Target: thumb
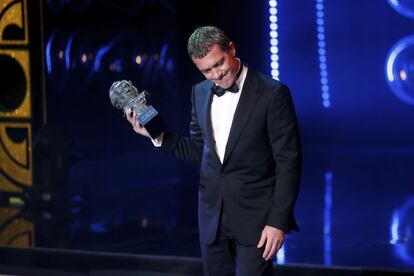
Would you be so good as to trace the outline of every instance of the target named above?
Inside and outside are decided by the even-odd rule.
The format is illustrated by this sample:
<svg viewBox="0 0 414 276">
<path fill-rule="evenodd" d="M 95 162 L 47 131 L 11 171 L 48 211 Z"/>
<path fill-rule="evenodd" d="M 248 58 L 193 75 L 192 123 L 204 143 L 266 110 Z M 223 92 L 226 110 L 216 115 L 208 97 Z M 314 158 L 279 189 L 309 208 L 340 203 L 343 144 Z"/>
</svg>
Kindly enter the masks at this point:
<svg viewBox="0 0 414 276">
<path fill-rule="evenodd" d="M 261 237 L 259 242 L 257 246 L 257 248 L 261 248 L 264 244 L 266 240 L 266 235 L 264 231 L 262 231 Z"/>
</svg>

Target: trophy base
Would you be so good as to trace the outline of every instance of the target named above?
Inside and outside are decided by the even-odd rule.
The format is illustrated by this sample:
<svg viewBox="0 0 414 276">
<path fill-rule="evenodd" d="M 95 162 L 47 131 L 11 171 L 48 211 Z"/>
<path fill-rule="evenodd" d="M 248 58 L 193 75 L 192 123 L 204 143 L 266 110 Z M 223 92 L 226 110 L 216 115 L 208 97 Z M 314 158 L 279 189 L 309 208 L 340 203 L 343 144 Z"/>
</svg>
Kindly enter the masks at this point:
<svg viewBox="0 0 414 276">
<path fill-rule="evenodd" d="M 153 140 L 156 138 L 167 129 L 167 126 L 158 113 L 152 106 L 148 106 L 148 107 L 142 114 L 138 116 L 138 120 L 143 127 L 147 130 Z"/>
<path fill-rule="evenodd" d="M 167 126 L 163 120 L 160 116 L 161 115 L 157 115 L 154 117 L 144 125 L 143 125 L 150 135 L 152 139 L 155 139 L 165 131 L 167 130 Z"/>
</svg>

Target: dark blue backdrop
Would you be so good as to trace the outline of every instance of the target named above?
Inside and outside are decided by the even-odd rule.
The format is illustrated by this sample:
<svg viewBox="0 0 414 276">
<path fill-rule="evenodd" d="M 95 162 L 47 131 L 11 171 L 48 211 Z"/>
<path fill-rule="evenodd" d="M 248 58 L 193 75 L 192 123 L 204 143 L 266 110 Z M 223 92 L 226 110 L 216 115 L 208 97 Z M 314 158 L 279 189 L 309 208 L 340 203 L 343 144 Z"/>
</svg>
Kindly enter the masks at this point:
<svg viewBox="0 0 414 276">
<path fill-rule="evenodd" d="M 325 1 L 324 7 L 326 51 L 331 103 L 331 108 L 325 109 L 322 104 L 319 71 L 318 48 L 316 34 L 316 16 L 315 1 L 280 1 L 280 62 L 281 78 L 290 85 L 294 93 L 305 145 L 338 145 L 347 146 L 352 145 L 370 147 L 412 147 L 414 143 L 414 125 L 412 121 L 414 114 L 414 107 L 402 102 L 387 85 L 384 70 L 387 55 L 393 45 L 402 38 L 413 33 L 414 19 L 409 19 L 399 14 L 385 1 L 336 1 Z"/>
<path fill-rule="evenodd" d="M 69 151 L 53 153 L 64 155 L 68 162 L 65 168 L 67 177 L 53 188 L 65 191 L 60 204 L 67 220 L 59 221 L 59 229 L 45 227 L 37 230 L 36 245 L 135 253 L 198 256 L 197 221 L 197 168 L 153 150 L 151 142 L 135 134 L 120 112 L 111 106 L 108 97 L 108 89 L 114 80 L 128 79 L 151 92 L 150 101 L 164 117 L 172 130 L 187 136 L 190 110 L 189 95 L 192 84 L 203 79 L 186 54 L 186 39 L 196 26 L 211 24 L 221 27 L 234 39 L 239 57 L 252 67 L 270 75 L 269 1 L 99 1 L 95 0 L 80 4 L 75 1 L 56 1 L 62 4 L 52 9 L 50 0 L 45 6 L 45 48 L 47 72 L 46 80 L 48 128 L 68 139 Z M 290 0 L 278 2 L 278 25 L 280 77 L 291 89 L 298 115 L 304 149 L 304 169 L 302 186 L 296 211 L 302 233 L 289 236 L 278 262 L 293 262 L 413 268 L 411 211 L 399 214 L 402 205 L 411 210 L 409 197 L 413 192 L 414 107 L 399 100 L 385 83 L 384 65 L 388 52 L 397 41 L 412 32 L 414 21 L 400 15 L 391 8 L 387 1 L 324 1 L 324 14 L 327 67 L 331 107 L 322 106 L 315 1 Z M 390 242 L 393 237 L 401 241 L 404 233 L 408 238 L 404 240 L 405 254 Z M 399 225 L 392 219 L 399 216 L 406 222 Z M 364 257 L 374 253 L 376 261 Z M 56 141 L 51 142 L 49 149 L 56 147 Z M 45 179 L 35 179 L 38 184 Z M 55 231 L 51 238 L 48 231 Z"/>
</svg>

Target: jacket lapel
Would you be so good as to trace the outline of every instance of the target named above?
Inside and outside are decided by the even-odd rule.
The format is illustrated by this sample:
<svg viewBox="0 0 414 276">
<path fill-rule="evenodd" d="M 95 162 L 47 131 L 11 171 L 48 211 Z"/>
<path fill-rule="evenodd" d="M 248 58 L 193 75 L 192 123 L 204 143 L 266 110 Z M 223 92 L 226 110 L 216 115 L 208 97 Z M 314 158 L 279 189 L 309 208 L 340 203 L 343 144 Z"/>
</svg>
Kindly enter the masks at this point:
<svg viewBox="0 0 414 276">
<path fill-rule="evenodd" d="M 260 93 L 258 93 L 258 88 L 257 77 L 253 70 L 249 68 L 243 88 L 233 119 L 226 147 L 223 163 L 224 166 L 226 162 L 238 140 L 246 125 L 251 116 L 252 113 L 260 96 Z"/>
<path fill-rule="evenodd" d="M 199 94 L 203 97 L 200 103 L 200 111 L 198 116 L 200 116 L 200 120 L 199 120 L 201 128 L 204 130 L 206 141 L 205 141 L 208 146 L 213 154 L 218 164 L 221 164 L 220 160 L 216 152 L 215 147 L 215 141 L 213 135 L 213 133 L 210 110 L 211 112 L 211 106 L 213 95 L 211 91 L 211 86 L 215 84 L 207 80 L 201 89 L 206 90 Z"/>
<path fill-rule="evenodd" d="M 203 119 L 203 123 L 204 125 L 206 138 L 209 145 L 214 145 L 214 141 L 212 127 L 210 112 L 211 108 L 212 98 L 212 94 L 211 90 L 207 88 L 207 91 L 202 94 L 206 95 L 206 96 L 203 101 L 202 106 L 202 113 L 204 117 Z"/>
</svg>

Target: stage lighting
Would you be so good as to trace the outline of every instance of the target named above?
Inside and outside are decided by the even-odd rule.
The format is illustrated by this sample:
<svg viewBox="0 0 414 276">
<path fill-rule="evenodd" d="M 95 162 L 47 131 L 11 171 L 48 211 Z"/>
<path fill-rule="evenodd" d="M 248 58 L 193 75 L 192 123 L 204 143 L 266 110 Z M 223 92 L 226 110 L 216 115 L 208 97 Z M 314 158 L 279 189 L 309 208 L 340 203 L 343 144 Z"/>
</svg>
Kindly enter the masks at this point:
<svg viewBox="0 0 414 276">
<path fill-rule="evenodd" d="M 326 41 L 325 43 L 326 38 L 325 33 L 324 8 L 324 4 L 323 0 L 316 0 L 316 11 L 317 33 L 318 47 L 320 75 L 320 81 L 322 94 L 322 104 L 324 108 L 329 108 L 331 105 L 329 89 L 328 82 L 327 59 L 326 54 Z"/>
<path fill-rule="evenodd" d="M 275 0 L 270 0 L 269 3 L 269 25 L 270 33 L 269 31 L 270 39 L 270 48 L 271 56 L 270 54 L 271 62 L 271 74 L 274 79 L 279 79 L 279 66 L 278 62 L 279 58 L 278 51 L 279 53 L 278 42 L 278 30 L 277 32 L 278 27 L 277 20 L 278 22 L 277 13 L 277 1 Z"/>
<path fill-rule="evenodd" d="M 410 35 L 402 39 L 395 44 L 391 49 L 387 57 L 385 65 L 385 69 L 386 79 L 387 83 L 396 96 L 402 101 L 413 106 L 414 104 L 414 35 Z"/>
<path fill-rule="evenodd" d="M 414 1 L 410 0 L 388 0 L 388 2 L 392 8 L 402 15 L 414 19 Z"/>
<path fill-rule="evenodd" d="M 402 205 L 395 209 L 392 216 L 390 226 L 390 232 L 391 238 L 390 243 L 393 247 L 395 256 L 410 266 L 414 265 L 414 242 L 413 235 L 412 228 L 413 230 L 414 207 L 414 196 L 410 195 L 402 204 Z"/>
</svg>

